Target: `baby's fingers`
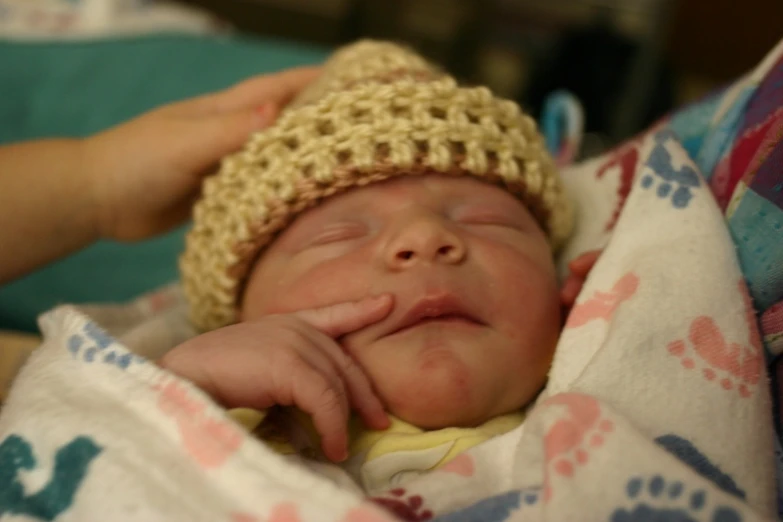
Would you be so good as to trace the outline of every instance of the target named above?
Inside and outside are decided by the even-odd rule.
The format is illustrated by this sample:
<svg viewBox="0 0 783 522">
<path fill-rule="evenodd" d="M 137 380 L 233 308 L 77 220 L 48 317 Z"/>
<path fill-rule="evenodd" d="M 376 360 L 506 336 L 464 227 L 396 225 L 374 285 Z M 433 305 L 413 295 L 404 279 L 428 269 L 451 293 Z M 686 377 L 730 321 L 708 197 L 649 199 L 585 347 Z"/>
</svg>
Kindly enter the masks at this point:
<svg viewBox="0 0 783 522">
<path fill-rule="evenodd" d="M 362 369 L 350 355 L 343 352 L 339 345 L 335 344 L 332 354 L 336 365 L 348 389 L 351 403 L 360 414 L 367 427 L 381 431 L 389 427 L 390 422 L 383 405 L 365 373 Z"/>
<path fill-rule="evenodd" d="M 391 312 L 393 301 L 392 294 L 381 294 L 373 297 L 367 297 L 357 301 L 343 302 L 319 308 L 299 311 L 292 315 L 297 317 L 327 336 L 334 339 L 355 331 L 382 320 Z"/>
<path fill-rule="evenodd" d="M 311 415 L 314 425 L 322 440 L 322 447 L 325 457 L 334 462 L 340 462 L 346 459 L 348 455 L 348 439 L 347 426 L 349 418 L 349 408 L 344 389 L 340 386 L 336 386 L 333 381 L 321 373 L 313 370 L 307 379 L 294 379 L 292 392 L 293 402 L 301 409 Z"/>
<path fill-rule="evenodd" d="M 388 428 L 390 422 L 383 405 L 365 372 L 352 356 L 343 349 L 337 342 L 321 332 L 312 328 L 303 328 L 302 334 L 307 336 L 312 344 L 319 347 L 321 351 L 306 352 L 305 356 L 309 362 L 330 375 L 336 373 L 341 385 L 345 389 L 350 403 L 359 413 L 366 426 L 372 429 L 381 430 Z"/>
<path fill-rule="evenodd" d="M 581 254 L 576 258 L 569 262 L 568 267 L 571 274 L 580 278 L 585 279 L 597 262 L 603 250 L 591 250 L 593 251 L 588 251 Z"/>
</svg>

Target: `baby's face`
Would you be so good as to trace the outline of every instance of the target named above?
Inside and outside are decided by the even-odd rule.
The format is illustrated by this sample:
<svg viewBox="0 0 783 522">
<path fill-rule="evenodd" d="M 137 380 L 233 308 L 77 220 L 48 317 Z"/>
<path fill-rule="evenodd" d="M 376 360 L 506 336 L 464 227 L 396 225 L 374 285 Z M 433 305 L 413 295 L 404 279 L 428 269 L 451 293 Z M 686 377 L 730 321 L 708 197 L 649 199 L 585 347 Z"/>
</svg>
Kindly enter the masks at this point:
<svg viewBox="0 0 783 522">
<path fill-rule="evenodd" d="M 475 426 L 495 416 L 518 409 L 532 400 L 544 383 L 560 331 L 559 297 L 553 258 L 546 237 L 525 207 L 508 192 L 475 179 L 426 176 L 404 178 L 374 184 L 333 197 L 297 218 L 264 253 L 251 274 L 241 307 L 242 320 L 253 320 L 270 313 L 284 313 L 345 302 L 383 293 L 394 294 L 394 308 L 385 319 L 341 338 L 341 343 L 363 368 L 391 414 L 420 427 L 432 429 L 449 426 Z"/>
</svg>

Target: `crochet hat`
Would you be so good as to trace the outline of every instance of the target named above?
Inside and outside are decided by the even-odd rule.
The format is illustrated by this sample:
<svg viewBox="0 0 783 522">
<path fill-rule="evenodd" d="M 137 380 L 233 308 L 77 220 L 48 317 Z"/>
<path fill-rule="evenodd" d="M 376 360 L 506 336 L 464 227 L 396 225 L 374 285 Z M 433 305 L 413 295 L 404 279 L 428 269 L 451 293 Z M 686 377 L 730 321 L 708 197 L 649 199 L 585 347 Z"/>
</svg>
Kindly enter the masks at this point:
<svg viewBox="0 0 783 522">
<path fill-rule="evenodd" d="M 475 177 L 507 189 L 525 203 L 556 249 L 569 234 L 572 226 L 572 212 L 535 122 L 513 102 L 494 97 L 486 87 L 460 87 L 455 80 L 409 50 L 390 43 L 364 41 L 341 49 L 326 63 L 322 75 L 290 104 L 273 126 L 252 136 L 241 151 L 224 159 L 218 173 L 204 181 L 203 196 L 194 208 L 194 225 L 186 239 L 186 248 L 179 264 L 194 326 L 206 331 L 235 322 L 242 291 L 251 268 L 266 245 L 298 215 L 325 198 L 355 187 L 396 177 L 434 173 Z"/>
</svg>

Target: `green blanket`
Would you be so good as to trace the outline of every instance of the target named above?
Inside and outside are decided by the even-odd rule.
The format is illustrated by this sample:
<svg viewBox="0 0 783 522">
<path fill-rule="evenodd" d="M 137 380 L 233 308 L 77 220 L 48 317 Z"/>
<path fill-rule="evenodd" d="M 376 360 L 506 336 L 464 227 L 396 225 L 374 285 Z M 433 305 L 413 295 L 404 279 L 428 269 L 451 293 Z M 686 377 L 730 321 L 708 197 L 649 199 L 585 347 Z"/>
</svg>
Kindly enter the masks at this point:
<svg viewBox="0 0 783 522">
<path fill-rule="evenodd" d="M 160 104 L 222 88 L 251 75 L 322 61 L 328 50 L 281 41 L 240 37 L 212 37 L 180 35 L 155 36 L 104 41 L 40 44 L 0 42 L 0 144 L 41 137 L 86 136 L 128 119 Z M 176 259 L 182 247 L 185 228 L 181 228 L 161 237 L 135 244 L 101 242 L 15 282 L 0 287 L 0 328 L 36 331 L 35 317 L 40 313 L 62 302 L 76 303 L 126 300 L 177 278 Z M 0 252 L 0 256 L 11 256 L 14 252 Z"/>
</svg>

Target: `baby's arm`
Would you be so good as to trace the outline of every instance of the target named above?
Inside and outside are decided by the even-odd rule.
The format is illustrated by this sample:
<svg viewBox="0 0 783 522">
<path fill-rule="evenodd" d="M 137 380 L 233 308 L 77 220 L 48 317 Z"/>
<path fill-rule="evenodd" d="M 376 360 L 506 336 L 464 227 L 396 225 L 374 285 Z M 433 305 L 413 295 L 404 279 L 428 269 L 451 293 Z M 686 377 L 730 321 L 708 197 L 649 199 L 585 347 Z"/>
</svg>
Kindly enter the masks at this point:
<svg viewBox="0 0 783 522">
<path fill-rule="evenodd" d="M 321 435 L 324 454 L 333 461 L 343 461 L 347 456 L 347 425 L 352 407 L 356 409 L 370 428 L 385 429 L 390 424 L 381 402 L 364 372 L 334 339 L 381 320 L 392 310 L 392 299 L 389 294 L 372 298 L 293 313 L 266 316 L 257 321 L 236 324 L 201 335 L 178 346 L 161 359 L 160 366 L 193 382 L 227 408 L 244 408 L 265 409 L 275 405 L 296 406 L 312 416 L 315 427 Z"/>
</svg>

